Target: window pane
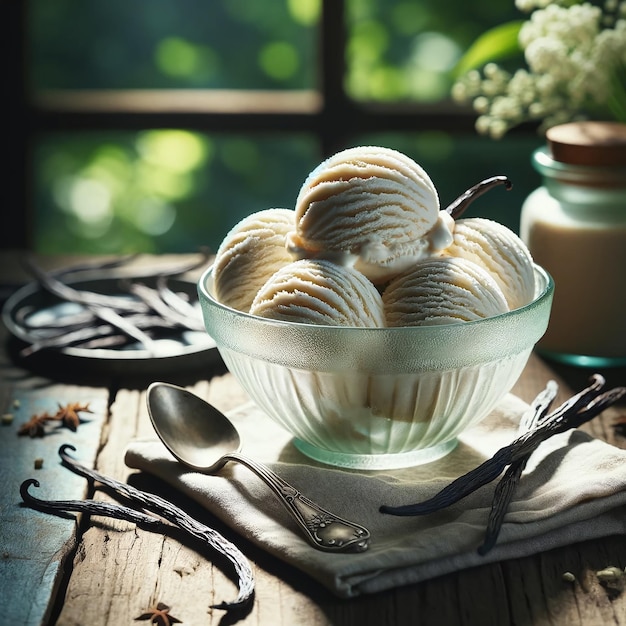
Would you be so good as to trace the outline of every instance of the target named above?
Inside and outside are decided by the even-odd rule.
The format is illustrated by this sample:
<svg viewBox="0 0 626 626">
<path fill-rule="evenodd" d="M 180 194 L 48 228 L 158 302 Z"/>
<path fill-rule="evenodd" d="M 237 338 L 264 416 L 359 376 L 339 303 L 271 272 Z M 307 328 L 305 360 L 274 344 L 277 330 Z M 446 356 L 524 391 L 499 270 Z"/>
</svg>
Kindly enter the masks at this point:
<svg viewBox="0 0 626 626">
<path fill-rule="evenodd" d="M 35 89 L 214 88 L 278 89 L 312 89 L 315 85 L 316 32 L 320 0 L 286 0 L 282 2 L 259 2 L 255 0 L 54 0 L 30 0 L 31 78 Z"/>
<path fill-rule="evenodd" d="M 516 10 L 513 0 L 394 0 L 346 0 L 346 15 L 348 32 L 346 89 L 353 99 L 367 101 L 410 100 L 424 102 L 437 101 L 448 98 L 452 83 L 450 72 L 462 54 L 477 37 L 488 28 L 512 19 L 519 19 L 521 14 Z"/>
<path fill-rule="evenodd" d="M 214 252 L 226 233 L 241 217 L 256 211 L 273 207 L 292 208 L 303 179 L 319 160 L 317 143 L 308 136 L 271 138 L 230 135 L 210 136 L 179 130 L 133 132 L 56 135 L 40 140 L 36 150 L 35 251 L 46 253 L 192 252 L 206 245 Z"/>
</svg>

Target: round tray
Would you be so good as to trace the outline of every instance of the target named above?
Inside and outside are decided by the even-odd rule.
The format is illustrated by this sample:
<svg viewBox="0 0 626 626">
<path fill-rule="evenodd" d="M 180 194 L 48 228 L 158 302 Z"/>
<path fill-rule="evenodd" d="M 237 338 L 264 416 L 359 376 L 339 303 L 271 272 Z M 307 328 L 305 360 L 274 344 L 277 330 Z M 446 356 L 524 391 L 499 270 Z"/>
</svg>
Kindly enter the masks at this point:
<svg viewBox="0 0 626 626">
<path fill-rule="evenodd" d="M 156 340 L 154 354 L 139 343 L 129 343 L 122 346 L 90 348 L 71 345 L 59 348 L 42 348 L 40 353 L 56 353 L 70 359 L 77 364 L 117 371 L 129 370 L 135 373 L 172 370 L 176 368 L 212 364 L 220 360 L 215 341 L 203 330 L 192 331 L 181 328 L 175 328 L 163 332 Z M 75 313 L 85 309 L 84 305 L 66 301 L 45 290 L 36 282 L 31 282 L 14 292 L 5 302 L 2 312 L 3 322 L 12 335 L 26 344 L 34 344 L 36 337 L 19 321 L 25 311 L 31 325 L 60 319 L 69 313 Z M 122 280 L 129 281 L 128 276 L 100 278 L 89 278 L 83 275 L 79 278 L 64 278 L 63 283 L 73 288 L 108 295 L 121 296 L 139 302 L 139 298 L 122 288 Z M 186 294 L 190 303 L 198 310 L 199 320 L 201 318 L 195 282 L 172 278 L 168 278 L 167 285 L 173 291 Z M 129 280 L 155 288 L 157 278 L 153 276 L 135 277 Z M 24 360 L 38 356 L 36 352 Z"/>
</svg>

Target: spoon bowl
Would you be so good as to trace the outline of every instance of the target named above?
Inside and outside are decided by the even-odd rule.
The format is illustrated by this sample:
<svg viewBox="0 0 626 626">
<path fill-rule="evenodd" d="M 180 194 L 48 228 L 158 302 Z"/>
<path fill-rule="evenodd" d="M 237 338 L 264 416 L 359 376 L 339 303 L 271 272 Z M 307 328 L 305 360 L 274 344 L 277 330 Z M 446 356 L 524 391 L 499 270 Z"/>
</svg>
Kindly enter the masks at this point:
<svg viewBox="0 0 626 626">
<path fill-rule="evenodd" d="M 149 415 L 157 435 L 176 459 L 184 465 L 199 472 L 210 474 L 216 473 L 229 461 L 239 462 L 247 467 L 266 483 L 289 512 L 311 545 L 321 550 L 332 552 L 362 552 L 368 548 L 370 533 L 363 527 L 331 513 L 310 500 L 268 468 L 240 454 L 241 440 L 238 432 L 230 420 L 216 408 L 184 388 L 167 383 L 155 382 L 147 388 L 147 403 Z"/>
<path fill-rule="evenodd" d="M 224 466 L 227 461 L 223 456 L 241 449 L 241 440 L 238 432 L 230 420 L 212 405 L 182 388 L 163 383 L 154 383 L 149 386 L 147 393 L 147 401 L 150 417 L 156 433 L 172 454 L 183 464 L 203 473 L 212 473 Z"/>
</svg>

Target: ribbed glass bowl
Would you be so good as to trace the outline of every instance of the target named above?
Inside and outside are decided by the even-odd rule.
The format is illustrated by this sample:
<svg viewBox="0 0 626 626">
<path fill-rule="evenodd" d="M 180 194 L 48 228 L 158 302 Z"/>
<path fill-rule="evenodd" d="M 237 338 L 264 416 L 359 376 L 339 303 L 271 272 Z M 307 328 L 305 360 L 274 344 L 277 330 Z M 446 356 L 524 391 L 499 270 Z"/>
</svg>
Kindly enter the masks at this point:
<svg viewBox="0 0 626 626">
<path fill-rule="evenodd" d="M 199 280 L 198 289 L 206 330 L 214 340 L 227 367 L 263 411 L 293 435 L 296 447 L 309 457 L 328 464 L 358 469 L 385 469 L 423 464 L 445 455 L 455 447 L 458 435 L 487 416 L 519 378 L 534 346 L 547 329 L 554 287 L 551 277 L 540 267 L 535 265 L 536 298 L 528 305 L 504 314 L 482 320 L 457 324 L 399 328 L 363 328 L 320 326 L 268 320 L 234 310 L 214 300 L 212 268 L 207 269 Z"/>
</svg>

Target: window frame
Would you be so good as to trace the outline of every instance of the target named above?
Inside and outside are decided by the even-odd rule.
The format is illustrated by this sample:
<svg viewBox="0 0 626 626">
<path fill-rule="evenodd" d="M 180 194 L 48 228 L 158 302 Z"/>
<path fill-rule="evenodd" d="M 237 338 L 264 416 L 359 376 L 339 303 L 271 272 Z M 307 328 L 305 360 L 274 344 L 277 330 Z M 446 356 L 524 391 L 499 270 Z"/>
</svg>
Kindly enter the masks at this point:
<svg viewBox="0 0 626 626">
<path fill-rule="evenodd" d="M 295 133 L 308 132 L 317 136 L 323 158 L 350 144 L 351 138 L 364 132 L 441 130 L 458 133 L 474 133 L 474 116 L 470 111 L 448 102 L 431 105 L 410 102 L 389 104 L 356 102 L 347 96 L 344 88 L 346 39 L 345 0 L 322 0 L 318 52 L 318 89 L 309 91 L 181 90 L 116 90 L 44 91 L 33 94 L 28 93 L 28 1 L 4 3 L 5 25 L 16 24 L 4 38 L 5 59 L 16 59 L 6 65 L 9 108 L 4 118 L 5 133 L 9 141 L 9 160 L 5 185 L 5 226 L 0 231 L 0 248 L 33 248 L 32 173 L 32 149 L 39 136 L 55 131 L 120 130 L 138 130 L 160 128 L 181 128 L 205 132 Z"/>
</svg>

